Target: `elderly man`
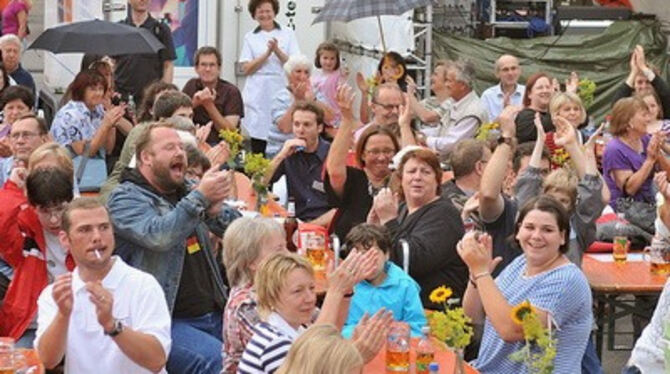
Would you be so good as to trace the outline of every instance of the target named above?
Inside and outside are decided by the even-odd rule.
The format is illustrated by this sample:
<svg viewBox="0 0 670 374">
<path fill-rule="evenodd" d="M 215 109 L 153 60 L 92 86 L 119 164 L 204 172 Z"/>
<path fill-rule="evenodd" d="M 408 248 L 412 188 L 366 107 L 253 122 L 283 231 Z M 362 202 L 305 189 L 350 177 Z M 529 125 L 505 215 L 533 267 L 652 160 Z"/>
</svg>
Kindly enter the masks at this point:
<svg viewBox="0 0 670 374">
<path fill-rule="evenodd" d="M 177 58 L 172 38 L 172 34 L 168 25 L 153 18 L 149 12 L 150 0 L 128 0 L 129 8 L 128 17 L 120 22 L 131 26 L 144 28 L 157 38 L 165 47 L 154 54 L 128 55 L 115 56 L 116 62 L 115 77 L 117 90 L 123 94 L 132 94 L 135 102 L 140 105 L 144 88 L 154 81 L 161 79 L 165 82 L 172 83 L 174 67 L 173 61 Z"/>
<path fill-rule="evenodd" d="M 244 108 L 240 91 L 235 85 L 219 78 L 222 61 L 221 55 L 216 48 L 209 46 L 198 48 L 194 56 L 195 70 L 198 76 L 189 80 L 183 88 L 183 92 L 192 98 L 194 113 L 194 124 L 205 125 L 209 122 L 213 121 L 213 127 L 207 141 L 210 145 L 218 144 L 220 139 L 218 135 L 219 130 L 230 129 L 236 129 L 244 112 Z"/>
<path fill-rule="evenodd" d="M 414 94 L 417 86 L 412 82 L 409 87 L 407 95 L 412 112 L 416 115 L 422 123 L 420 129 L 429 133 L 431 129 L 439 126 L 442 117 L 448 113 L 450 102 L 450 93 L 447 89 L 446 82 L 447 67 L 451 64 L 451 60 L 441 60 L 437 61 L 430 77 L 431 89 L 434 95 L 419 102 Z"/>
<path fill-rule="evenodd" d="M 288 82 L 288 86 L 284 89 L 278 92 L 272 93 L 273 97 L 271 107 L 271 115 L 273 123 L 270 126 L 265 154 L 269 157 L 274 157 L 281 149 L 285 141 L 293 138 L 292 125 L 293 123 L 292 114 L 296 104 L 301 101 L 311 101 L 323 111 L 325 123 L 329 123 L 333 118 L 333 111 L 325 104 L 326 98 L 319 92 L 313 92 L 310 80 L 312 62 L 305 55 L 294 55 L 289 57 L 288 61 L 284 65 L 284 69 L 287 75 Z"/>
<path fill-rule="evenodd" d="M 480 125 L 488 121 L 488 116 L 480 101 L 479 97 L 472 88 L 472 82 L 475 70 L 470 62 L 457 61 L 447 66 L 445 85 L 449 93 L 451 102 L 448 113 L 442 117 L 440 126 L 426 136 L 426 145 L 440 154 L 441 159 L 446 160 L 454 146 L 461 140 L 474 137 Z"/>
<path fill-rule="evenodd" d="M 365 129 L 372 125 L 378 125 L 389 128 L 391 132 L 397 135 L 400 140 L 400 129 L 398 123 L 400 107 L 404 104 L 404 99 L 402 90 L 395 84 L 382 84 L 374 90 L 371 103 L 371 107 L 373 114 L 373 118 L 371 122 L 365 125 L 354 132 L 354 138 L 356 142 Z"/>
<path fill-rule="evenodd" d="M 11 84 L 16 84 L 24 86 L 28 88 L 32 91 L 33 96 L 35 96 L 35 83 L 33 78 L 30 73 L 21 66 L 20 61 L 22 50 L 22 44 L 20 39 L 14 34 L 7 34 L 0 37 L 0 51 L 2 55 L 2 62 L 7 73 L 10 77 Z"/>
<path fill-rule="evenodd" d="M 511 105 L 521 105 L 525 90 L 525 86 L 518 83 L 521 74 L 521 70 L 518 59 L 514 56 L 510 55 L 501 55 L 495 63 L 495 75 L 499 80 L 499 84 L 488 88 L 482 93 L 481 100 L 483 105 L 487 110 L 489 119 L 495 121 L 506 106 Z"/>
<path fill-rule="evenodd" d="M 46 123 L 43 118 L 37 117 L 30 112 L 19 117 L 13 124 L 8 136 L 9 140 L 9 145 L 12 152 L 12 156 L 0 160 L 0 188 L 7 181 L 11 172 L 15 165 L 27 166 L 28 159 L 34 150 L 44 143 L 48 141 L 48 129 Z"/>
<path fill-rule="evenodd" d="M 44 289 L 38 300 L 38 325 L 35 344 L 40 358 L 47 368 L 54 368 L 65 356 L 65 373 L 165 373 L 164 367 L 170 347 L 170 317 L 163 293 L 155 278 L 148 274 L 128 266 L 121 258 L 112 255 L 114 248 L 114 237 L 110 218 L 104 206 L 93 198 L 77 198 L 64 211 L 59 239 L 61 244 L 71 255 L 77 267 L 73 271 L 57 276 L 55 282 Z"/>
<path fill-rule="evenodd" d="M 222 367 L 221 352 L 222 312 L 226 302 L 227 292 L 213 252 L 209 232 L 221 237 L 230 222 L 241 215 L 223 203 L 230 194 L 232 172 L 219 170 L 218 164 L 205 173 L 196 187 L 186 183 L 185 176 L 187 161 L 182 141 L 176 130 L 159 122 L 149 126 L 138 136 L 136 150 L 137 168 L 124 171 L 121 183 L 110 195 L 108 204 L 114 224 L 118 246 L 117 253 L 131 265 L 153 274 L 163 288 L 172 316 L 172 346 L 167 365 L 168 371 L 178 373 L 219 373 Z"/>
</svg>

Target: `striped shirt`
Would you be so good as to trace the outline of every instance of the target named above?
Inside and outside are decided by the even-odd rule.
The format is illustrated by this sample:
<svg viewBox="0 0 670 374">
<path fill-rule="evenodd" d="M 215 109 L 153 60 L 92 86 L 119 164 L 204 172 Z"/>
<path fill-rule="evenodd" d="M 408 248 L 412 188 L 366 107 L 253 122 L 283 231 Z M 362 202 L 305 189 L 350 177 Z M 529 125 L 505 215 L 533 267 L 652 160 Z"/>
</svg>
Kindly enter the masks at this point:
<svg viewBox="0 0 670 374">
<path fill-rule="evenodd" d="M 278 313 L 273 313 L 269 315 L 267 322 L 261 322 L 253 327 L 254 334 L 246 347 L 238 366 L 237 374 L 250 374 L 273 373 L 282 365 L 294 340 L 305 330 L 302 327 L 297 330 L 293 329 Z"/>
<path fill-rule="evenodd" d="M 581 373 L 581 364 L 592 325 L 592 301 L 590 287 L 582 271 L 574 263 L 569 263 L 531 277 L 525 276 L 526 262 L 525 256 L 521 255 L 509 264 L 494 281 L 509 304 L 516 305 L 528 299 L 534 306 L 549 313 L 552 320 L 554 336 L 557 340 L 557 354 L 554 360 L 554 374 L 568 374 Z M 511 361 L 508 356 L 522 348 L 523 342 L 506 343 L 500 336 L 487 318 L 485 324 L 479 356 L 473 365 L 482 373 L 511 374 L 529 373 L 524 363 Z"/>
</svg>

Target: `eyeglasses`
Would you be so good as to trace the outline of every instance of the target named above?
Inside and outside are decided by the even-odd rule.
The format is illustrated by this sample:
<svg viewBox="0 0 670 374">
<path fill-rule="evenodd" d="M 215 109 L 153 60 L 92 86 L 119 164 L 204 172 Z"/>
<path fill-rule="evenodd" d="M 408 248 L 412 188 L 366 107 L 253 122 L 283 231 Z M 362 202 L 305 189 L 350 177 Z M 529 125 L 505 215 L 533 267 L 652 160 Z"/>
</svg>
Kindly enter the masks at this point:
<svg viewBox="0 0 670 374">
<path fill-rule="evenodd" d="M 376 101 L 372 101 L 373 103 L 382 107 L 386 110 L 388 111 L 392 111 L 394 109 L 399 109 L 402 104 L 383 104 Z"/>
<path fill-rule="evenodd" d="M 10 139 L 15 140 L 17 140 L 21 138 L 29 139 L 39 135 L 38 133 L 25 131 L 23 132 L 18 132 L 12 133 L 9 135 Z"/>
<path fill-rule="evenodd" d="M 393 149 L 387 148 L 383 149 L 375 149 L 365 150 L 365 154 L 373 156 L 376 157 L 380 155 L 388 156 L 392 156 L 397 152 Z"/>
</svg>

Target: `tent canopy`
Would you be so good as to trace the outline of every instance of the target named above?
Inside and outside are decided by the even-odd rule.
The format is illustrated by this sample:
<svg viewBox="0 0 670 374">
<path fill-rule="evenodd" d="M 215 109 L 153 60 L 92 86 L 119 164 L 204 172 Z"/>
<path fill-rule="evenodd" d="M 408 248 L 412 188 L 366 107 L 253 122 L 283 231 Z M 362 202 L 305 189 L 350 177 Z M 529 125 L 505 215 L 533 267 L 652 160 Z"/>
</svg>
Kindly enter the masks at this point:
<svg viewBox="0 0 670 374">
<path fill-rule="evenodd" d="M 630 54 L 637 43 L 644 47 L 646 59 L 661 71 L 661 76 L 667 81 L 667 70 L 666 38 L 660 29 L 660 23 L 652 21 L 617 21 L 602 33 L 595 35 L 568 35 L 543 37 L 531 39 L 513 39 L 502 37 L 483 41 L 460 36 L 453 36 L 433 31 L 433 53 L 435 60 L 444 59 L 467 59 L 474 63 L 476 74 L 474 88 L 480 94 L 487 88 L 497 83 L 494 73 L 494 64 L 496 59 L 503 54 L 511 54 L 519 58 L 522 70 L 520 83 L 524 83 L 528 76 L 536 72 L 543 71 L 556 78 L 562 83 L 567 79 L 572 71 L 578 72 L 580 79 L 587 78 L 595 82 L 597 87 L 593 104 L 587 109 L 590 116 L 600 123 L 611 108 L 613 95 L 618 86 L 623 84 L 629 72 Z"/>
</svg>

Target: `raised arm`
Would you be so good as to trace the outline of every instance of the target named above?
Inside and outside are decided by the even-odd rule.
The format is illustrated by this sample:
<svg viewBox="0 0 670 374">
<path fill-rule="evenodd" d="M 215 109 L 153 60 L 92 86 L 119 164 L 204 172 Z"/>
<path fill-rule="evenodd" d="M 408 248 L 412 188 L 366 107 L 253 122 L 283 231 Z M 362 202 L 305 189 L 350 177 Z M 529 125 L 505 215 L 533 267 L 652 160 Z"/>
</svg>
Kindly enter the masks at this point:
<svg viewBox="0 0 670 374">
<path fill-rule="evenodd" d="M 338 198 L 342 198 L 347 178 L 347 168 L 346 164 L 347 154 L 353 143 L 353 134 L 357 126 L 356 122 L 353 115 L 353 95 L 351 87 L 343 85 L 338 88 L 336 98 L 337 104 L 342 115 L 340 127 L 331 145 L 326 162 L 326 168 L 331 186 Z"/>
<path fill-rule="evenodd" d="M 504 200 L 502 194 L 502 190 L 503 182 L 507 172 L 509 162 L 514 152 L 513 148 L 515 141 L 515 129 L 514 118 L 520 109 L 518 107 L 508 106 L 502 112 L 499 117 L 501 127 L 502 137 L 510 140 L 498 145 L 486 166 L 480 183 L 479 206 L 480 217 L 486 222 L 493 222 L 502 214 L 504 207 Z"/>
</svg>

